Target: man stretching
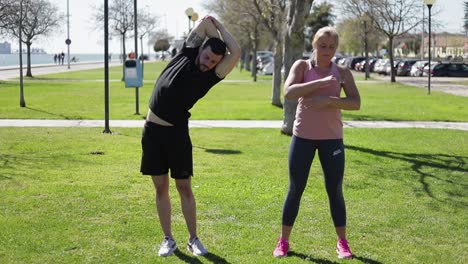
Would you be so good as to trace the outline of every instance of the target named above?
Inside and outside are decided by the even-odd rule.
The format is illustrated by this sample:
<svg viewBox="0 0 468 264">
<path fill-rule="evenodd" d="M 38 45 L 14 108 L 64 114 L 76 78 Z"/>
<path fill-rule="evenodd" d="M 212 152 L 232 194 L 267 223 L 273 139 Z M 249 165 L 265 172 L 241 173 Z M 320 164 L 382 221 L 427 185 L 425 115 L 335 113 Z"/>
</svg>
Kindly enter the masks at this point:
<svg viewBox="0 0 468 264">
<path fill-rule="evenodd" d="M 188 121 L 190 115 L 189 111 L 212 87 L 223 79 L 236 65 L 240 56 L 240 48 L 229 32 L 224 27 L 221 23 L 211 16 L 207 16 L 191 31 L 181 51 L 173 58 L 162 72 L 155 85 L 149 104 L 149 109 L 143 131 L 141 171 L 143 175 L 150 175 L 154 184 L 156 195 L 156 206 L 162 230 L 165 236 L 159 250 L 159 256 L 170 256 L 177 248 L 171 229 L 171 204 L 169 194 L 169 170 L 175 182 L 181 201 L 182 211 L 185 219 L 189 234 L 187 249 L 198 257 L 208 252 L 197 237 L 196 210 L 196 204 L 191 185 L 191 178 L 193 174 L 192 145 L 189 134 Z"/>
</svg>

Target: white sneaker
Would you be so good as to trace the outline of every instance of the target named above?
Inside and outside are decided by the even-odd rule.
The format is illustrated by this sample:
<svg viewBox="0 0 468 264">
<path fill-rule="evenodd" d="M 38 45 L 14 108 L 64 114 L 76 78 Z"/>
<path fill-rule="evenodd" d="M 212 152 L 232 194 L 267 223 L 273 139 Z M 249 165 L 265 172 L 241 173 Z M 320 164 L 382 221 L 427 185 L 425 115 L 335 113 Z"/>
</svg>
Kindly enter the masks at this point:
<svg viewBox="0 0 468 264">
<path fill-rule="evenodd" d="M 194 239 L 188 242 L 187 245 L 187 250 L 191 252 L 193 255 L 198 256 L 202 256 L 208 253 L 207 249 L 206 249 L 198 238 L 194 238 Z"/>
<path fill-rule="evenodd" d="M 170 256 L 174 253 L 173 252 L 177 249 L 177 246 L 175 240 L 169 237 L 165 237 L 162 243 L 161 243 L 158 255 L 163 257 Z"/>
</svg>

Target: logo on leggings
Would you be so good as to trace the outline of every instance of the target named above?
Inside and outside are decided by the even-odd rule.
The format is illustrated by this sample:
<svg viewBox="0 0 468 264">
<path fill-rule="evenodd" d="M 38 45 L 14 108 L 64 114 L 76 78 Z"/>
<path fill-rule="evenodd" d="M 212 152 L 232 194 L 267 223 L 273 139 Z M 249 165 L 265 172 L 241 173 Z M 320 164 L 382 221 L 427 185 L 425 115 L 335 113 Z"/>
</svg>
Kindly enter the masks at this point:
<svg viewBox="0 0 468 264">
<path fill-rule="evenodd" d="M 337 149 L 339 150 L 335 150 L 333 153 L 333 156 L 335 156 L 341 153 L 342 152 L 341 149 Z"/>
</svg>

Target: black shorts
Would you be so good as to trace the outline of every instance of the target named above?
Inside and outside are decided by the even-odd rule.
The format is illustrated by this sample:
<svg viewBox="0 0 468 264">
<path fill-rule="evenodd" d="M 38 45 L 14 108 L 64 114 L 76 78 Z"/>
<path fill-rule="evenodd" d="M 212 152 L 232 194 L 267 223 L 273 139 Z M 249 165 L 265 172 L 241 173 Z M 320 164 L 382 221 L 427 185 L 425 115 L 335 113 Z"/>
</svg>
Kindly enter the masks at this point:
<svg viewBox="0 0 468 264">
<path fill-rule="evenodd" d="M 144 175 L 150 175 L 152 176 L 168 174 L 170 168 L 172 178 L 179 179 L 185 179 L 193 175 L 192 143 L 189 134 L 188 126 L 184 126 L 180 127 L 176 126 L 164 126 L 146 121 L 143 131 L 141 143 L 142 145 L 142 156 L 140 172 Z"/>
</svg>

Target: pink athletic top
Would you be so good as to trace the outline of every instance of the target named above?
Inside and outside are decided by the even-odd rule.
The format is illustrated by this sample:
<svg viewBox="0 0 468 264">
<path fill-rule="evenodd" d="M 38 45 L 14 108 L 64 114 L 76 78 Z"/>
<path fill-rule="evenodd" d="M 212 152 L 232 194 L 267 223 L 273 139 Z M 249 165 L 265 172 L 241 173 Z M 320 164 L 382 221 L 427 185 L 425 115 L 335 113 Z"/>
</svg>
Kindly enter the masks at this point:
<svg viewBox="0 0 468 264">
<path fill-rule="evenodd" d="M 303 101 L 315 95 L 324 95 L 338 97 L 340 96 L 341 89 L 341 85 L 339 83 L 334 87 L 320 88 L 315 91 L 300 98 L 299 98 L 296 111 L 296 115 L 294 123 L 293 134 L 298 137 L 302 138 L 315 140 L 336 139 L 343 139 L 343 125 L 341 119 L 341 110 L 336 108 L 330 108 L 314 109 L 313 107 L 305 108 Z M 310 59 L 307 62 L 308 67 L 304 73 L 304 78 L 303 82 L 307 82 L 319 79 L 331 75 L 340 81 L 340 75 L 336 64 L 332 62 L 329 73 L 323 76 L 319 76 L 311 64 Z"/>
</svg>

